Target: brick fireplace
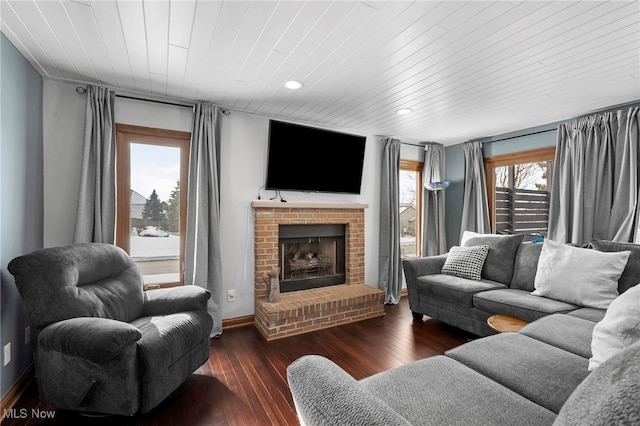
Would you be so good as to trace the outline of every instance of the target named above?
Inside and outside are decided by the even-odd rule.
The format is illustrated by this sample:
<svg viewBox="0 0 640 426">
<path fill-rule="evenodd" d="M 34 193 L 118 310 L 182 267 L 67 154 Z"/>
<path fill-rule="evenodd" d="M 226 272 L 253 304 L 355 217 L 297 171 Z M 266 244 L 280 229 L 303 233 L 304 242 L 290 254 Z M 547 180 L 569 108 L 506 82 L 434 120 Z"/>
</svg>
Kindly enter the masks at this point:
<svg viewBox="0 0 640 426">
<path fill-rule="evenodd" d="M 384 315 L 384 292 L 366 285 L 364 279 L 365 272 L 364 257 L 364 209 L 368 206 L 363 204 L 279 202 L 257 200 L 252 202 L 255 221 L 255 326 L 267 340 L 271 340 L 379 316 Z M 344 225 L 345 231 L 345 284 L 282 293 L 280 303 L 267 302 L 267 288 L 262 278 L 263 273 L 279 266 L 279 225 L 306 225 L 309 224 L 335 224 Z"/>
</svg>

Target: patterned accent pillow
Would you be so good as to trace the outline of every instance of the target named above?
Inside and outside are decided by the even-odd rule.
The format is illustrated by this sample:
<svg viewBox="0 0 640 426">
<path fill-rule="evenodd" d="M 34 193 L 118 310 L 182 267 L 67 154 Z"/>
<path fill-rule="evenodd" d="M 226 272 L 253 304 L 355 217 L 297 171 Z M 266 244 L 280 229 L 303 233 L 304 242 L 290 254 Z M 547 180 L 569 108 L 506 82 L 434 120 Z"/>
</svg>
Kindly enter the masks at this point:
<svg viewBox="0 0 640 426">
<path fill-rule="evenodd" d="M 450 250 L 441 271 L 444 274 L 465 278 L 477 281 L 481 279 L 481 274 L 489 249 L 488 245 L 464 247 L 453 246 Z"/>
</svg>

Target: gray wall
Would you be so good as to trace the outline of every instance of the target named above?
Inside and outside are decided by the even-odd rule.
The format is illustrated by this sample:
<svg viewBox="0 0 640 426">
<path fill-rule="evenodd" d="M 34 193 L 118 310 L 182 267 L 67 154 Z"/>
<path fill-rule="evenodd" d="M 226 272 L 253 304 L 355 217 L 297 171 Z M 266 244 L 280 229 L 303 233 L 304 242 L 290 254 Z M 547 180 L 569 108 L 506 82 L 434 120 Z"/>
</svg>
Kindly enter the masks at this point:
<svg viewBox="0 0 640 426">
<path fill-rule="evenodd" d="M 10 341 L 12 347 L 11 362 L 1 370 L 1 392 L 3 397 L 24 372 L 32 361 L 31 346 L 24 343 L 25 318 L 21 299 L 14 284 L 13 278 L 6 269 L 8 262 L 17 256 L 43 247 L 43 174 L 42 79 L 2 33 L 0 36 L 0 195 L 2 202 L 0 213 L 0 321 L 2 349 Z"/>
<path fill-rule="evenodd" d="M 445 147 L 445 178 L 451 182 L 449 188 L 444 191 L 445 207 L 445 223 L 447 246 L 448 248 L 459 244 L 460 225 L 461 221 L 464 189 L 464 155 L 461 144 Z"/>
<path fill-rule="evenodd" d="M 446 161 L 445 165 L 446 177 L 451 183 L 450 187 L 445 192 L 447 244 L 449 248 L 459 244 L 464 188 L 464 178 L 465 168 L 462 144 L 458 144 L 446 147 Z M 483 154 L 485 158 L 500 155 L 548 147 L 555 146 L 557 123 L 482 139 L 478 141 L 483 142 Z"/>
<path fill-rule="evenodd" d="M 48 80 L 43 81 L 43 127 L 44 131 L 43 142 L 44 214 L 43 243 L 44 247 L 50 247 L 71 244 L 73 240 L 77 205 L 80 185 L 81 163 L 83 148 L 84 123 L 86 96 L 77 94 L 74 89 L 80 85 Z M 74 95 L 67 97 L 67 92 Z"/>
</svg>

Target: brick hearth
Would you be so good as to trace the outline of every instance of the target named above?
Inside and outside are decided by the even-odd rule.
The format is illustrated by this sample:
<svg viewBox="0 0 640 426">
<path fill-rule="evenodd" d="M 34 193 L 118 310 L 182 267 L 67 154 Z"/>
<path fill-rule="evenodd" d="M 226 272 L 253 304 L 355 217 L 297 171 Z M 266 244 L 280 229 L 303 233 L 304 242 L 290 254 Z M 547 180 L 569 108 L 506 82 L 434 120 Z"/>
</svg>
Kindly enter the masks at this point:
<svg viewBox="0 0 640 426">
<path fill-rule="evenodd" d="M 253 201 L 253 205 L 255 217 L 255 325 L 267 341 L 347 323 L 384 315 L 384 292 L 364 284 L 364 209 L 368 206 L 360 204 L 308 203 L 261 201 Z M 267 288 L 262 278 L 262 274 L 278 266 L 278 226 L 292 224 L 345 224 L 345 284 L 286 293 L 282 294 L 280 302 L 272 303 L 267 301 Z"/>
</svg>

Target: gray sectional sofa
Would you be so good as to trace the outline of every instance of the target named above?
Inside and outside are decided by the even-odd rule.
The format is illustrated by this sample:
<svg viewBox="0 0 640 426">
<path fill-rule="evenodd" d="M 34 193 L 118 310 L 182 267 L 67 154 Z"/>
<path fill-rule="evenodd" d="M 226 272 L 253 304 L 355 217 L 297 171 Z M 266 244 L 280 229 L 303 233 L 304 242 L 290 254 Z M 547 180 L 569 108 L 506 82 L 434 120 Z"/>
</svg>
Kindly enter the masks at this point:
<svg viewBox="0 0 640 426">
<path fill-rule="evenodd" d="M 325 425 L 466 425 L 640 425 L 640 341 L 622 350 L 590 373 L 588 369 L 594 321 L 563 314 L 552 314 L 531 323 L 518 332 L 503 333 L 474 340 L 440 355 L 421 360 L 357 381 L 333 362 L 323 357 L 311 355 L 300 358 L 289 366 L 287 372 L 290 387 L 301 424 L 320 426 Z"/>
<path fill-rule="evenodd" d="M 595 240 L 591 242 L 593 249 L 573 248 L 553 242 L 542 244 L 522 243 L 521 236 L 493 237 L 476 235 L 461 244 L 469 247 L 490 246 L 476 271 L 478 280 L 441 273 L 448 254 L 404 262 L 411 310 L 417 318 L 427 314 L 481 336 L 495 333 L 485 323 L 491 314 L 507 314 L 527 320 L 529 324 L 518 331 L 491 335 L 474 340 L 436 356 L 420 360 L 358 381 L 329 359 L 315 355 L 303 356 L 286 369 L 289 385 L 301 424 L 314 425 L 555 425 L 640 425 L 640 285 L 640 249 L 638 245 Z M 534 294 L 541 289 L 540 278 L 561 270 L 559 262 L 546 269 L 537 266 L 564 260 L 566 250 L 579 259 L 576 267 L 571 264 L 567 274 L 566 262 L 559 288 L 583 291 L 595 282 L 597 294 L 606 281 L 609 300 L 604 307 L 588 307 Z M 595 269 L 610 270 L 608 263 L 622 261 L 605 281 L 588 269 L 595 257 L 604 262 Z"/>
<path fill-rule="evenodd" d="M 477 281 L 440 273 L 449 254 L 407 260 L 403 262 L 410 308 L 417 320 L 426 315 L 480 336 L 485 336 L 496 333 L 487 324 L 487 319 L 494 314 L 508 315 L 530 322 L 551 314 L 562 313 L 595 321 L 602 319 L 605 309 L 580 306 L 576 304 L 532 294 L 540 255 L 543 243 L 522 242 L 522 235 L 496 236 L 483 236 L 475 234 L 460 245 L 467 247 L 482 244 L 489 244 L 489 251 L 482 269 L 481 279 Z M 640 245 L 594 240 L 590 244 L 602 252 L 631 251 L 627 266 L 618 282 L 619 294 L 640 282 Z"/>
</svg>

